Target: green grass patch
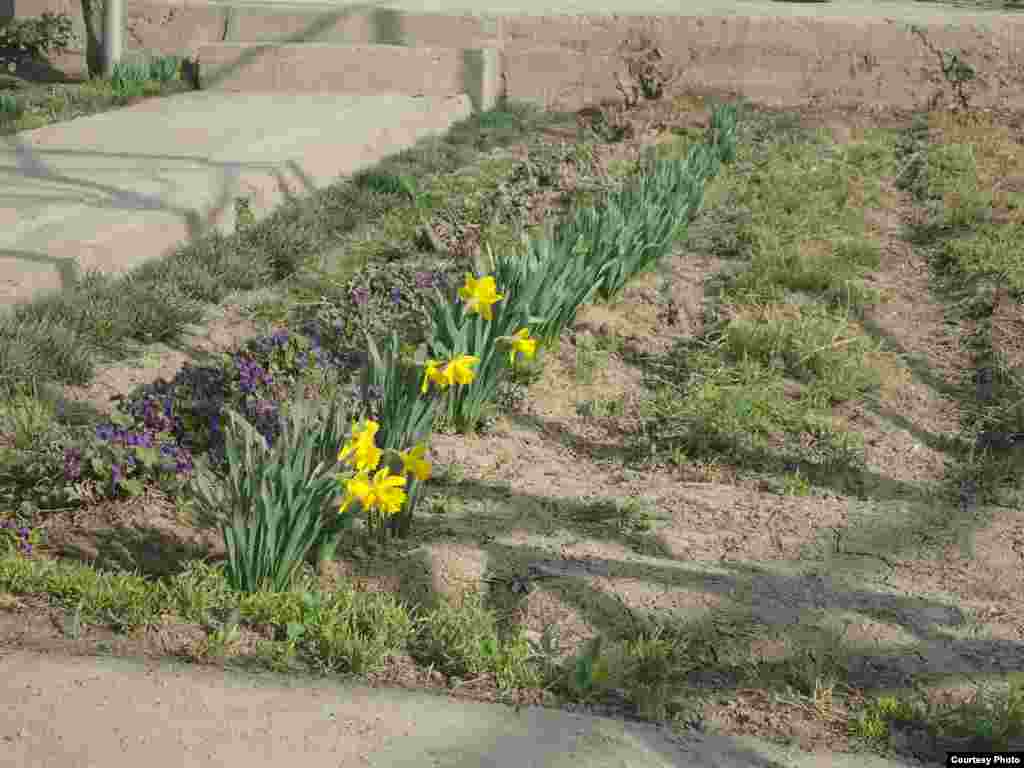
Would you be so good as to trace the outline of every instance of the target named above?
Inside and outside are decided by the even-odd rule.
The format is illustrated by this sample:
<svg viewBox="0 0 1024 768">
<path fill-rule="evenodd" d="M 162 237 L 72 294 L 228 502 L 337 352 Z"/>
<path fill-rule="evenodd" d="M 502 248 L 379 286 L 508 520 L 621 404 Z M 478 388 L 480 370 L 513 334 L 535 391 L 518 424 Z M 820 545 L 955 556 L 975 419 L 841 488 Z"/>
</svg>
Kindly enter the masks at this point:
<svg viewBox="0 0 1024 768">
<path fill-rule="evenodd" d="M 862 464 L 862 445 L 857 434 L 847 432 L 835 426 L 828 408 L 813 396 L 794 399 L 788 397 L 782 372 L 750 357 L 725 362 L 719 354 L 695 350 L 678 353 L 686 362 L 659 372 L 661 381 L 681 381 L 678 385 L 664 383 L 642 404 L 643 417 L 653 420 L 646 433 L 656 436 L 656 446 L 663 450 L 681 449 L 690 457 L 720 456 L 753 469 L 780 471 L 791 462 L 807 463 L 826 469 L 854 466 Z"/>
<path fill-rule="evenodd" d="M 182 61 L 177 57 L 171 56 L 141 61 L 119 63 L 111 78 L 93 78 L 81 83 L 66 83 L 47 85 L 28 83 L 0 74 L 0 135 L 8 135 L 106 111 L 126 105 L 132 100 L 142 97 L 166 96 L 193 90 L 192 84 L 181 80 Z"/>
<path fill-rule="evenodd" d="M 1015 223 L 997 225 L 982 224 L 969 233 L 943 240 L 939 248 L 939 254 L 960 273 L 971 278 L 993 277 L 1015 294 L 1024 295 L 1024 225 Z"/>
</svg>

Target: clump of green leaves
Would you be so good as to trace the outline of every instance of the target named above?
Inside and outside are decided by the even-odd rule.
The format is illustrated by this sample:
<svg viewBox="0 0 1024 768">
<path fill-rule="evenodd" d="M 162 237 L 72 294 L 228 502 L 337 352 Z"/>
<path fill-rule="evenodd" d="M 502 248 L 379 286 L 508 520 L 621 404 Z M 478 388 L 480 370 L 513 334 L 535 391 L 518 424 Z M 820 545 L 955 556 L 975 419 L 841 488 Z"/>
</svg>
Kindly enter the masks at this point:
<svg viewBox="0 0 1024 768">
<path fill-rule="evenodd" d="M 938 58 L 942 74 L 951 87 L 957 102 L 956 108 L 965 112 L 970 111 L 970 95 L 967 90 L 967 84 L 977 79 L 977 74 L 971 65 L 962 59 L 959 51 L 949 50 L 939 51 L 927 37 L 925 31 L 919 26 L 912 24 L 908 26 L 911 32 L 917 35 L 928 50 Z M 931 98 L 929 107 L 934 108 L 943 94 L 939 91 Z"/>
<path fill-rule="evenodd" d="M 63 53 L 69 48 L 74 39 L 72 22 L 67 13 L 44 12 L 38 19 L 12 19 L 0 26 L 0 50 L 5 48 L 23 52 L 31 56 L 45 56 L 50 53 Z"/>
<path fill-rule="evenodd" d="M 229 410 L 225 447 L 229 476 L 223 482 L 201 463 L 191 485 L 203 515 L 221 529 L 228 555 L 226 578 L 233 588 L 247 593 L 267 589 L 282 592 L 290 587 L 306 556 L 315 545 L 334 538 L 338 531 L 351 525 L 350 514 L 340 512 L 328 519 L 325 511 L 338 495 L 339 488 L 332 470 L 338 463 L 324 458 L 341 447 L 348 420 L 334 402 L 327 413 L 314 413 L 306 403 L 297 404 L 291 411 L 273 451 L 264 437 L 239 414 Z"/>
</svg>

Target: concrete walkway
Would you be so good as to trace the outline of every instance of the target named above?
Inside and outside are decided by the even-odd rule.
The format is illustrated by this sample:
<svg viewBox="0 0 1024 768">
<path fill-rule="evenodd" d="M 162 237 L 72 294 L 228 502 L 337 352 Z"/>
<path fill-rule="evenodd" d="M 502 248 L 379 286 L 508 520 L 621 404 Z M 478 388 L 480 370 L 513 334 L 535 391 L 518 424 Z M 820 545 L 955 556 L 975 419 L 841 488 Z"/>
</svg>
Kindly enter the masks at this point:
<svg viewBox="0 0 1024 768">
<path fill-rule="evenodd" d="M 953 22 L 981 17 L 995 18 L 1009 13 L 994 3 L 989 7 L 955 7 L 944 2 L 921 2 L 917 0 L 830 0 L 826 2 L 811 2 L 807 0 L 661 0 L 632 0 L 628 3 L 615 0 L 560 0 L 556 3 L 543 0 L 385 0 L 381 2 L 366 2 L 362 0 L 206 0 L 212 5 L 234 5 L 248 8 L 258 6 L 333 9 L 383 8 L 413 14 L 445 13 L 450 14 L 536 16 L 560 15 L 715 16 L 836 18 L 888 17 L 907 22 Z"/>
<path fill-rule="evenodd" d="M 117 273 L 160 256 L 213 225 L 228 233 L 234 226 L 234 197 L 247 196 L 258 219 L 285 200 L 286 192 L 305 194 L 406 148 L 428 134 L 441 133 L 472 112 L 467 97 L 431 98 L 391 95 L 192 92 L 150 100 L 125 108 L 0 138 L 0 310 L 45 292 L 60 290 L 89 268 Z"/>
<path fill-rule="evenodd" d="M 507 706 L 463 701 L 422 693 L 342 684 L 320 678 L 243 673 L 176 663 L 155 663 L 105 657 L 66 657 L 0 649 L 0 673 L 4 693 L 0 701 L 0 765 L 55 768 L 234 768 L 239 767 L 354 768 L 361 765 L 388 768 L 858 768 L 906 768 L 906 764 L 865 755 L 801 754 L 755 739 L 738 740 L 697 733 L 681 737 L 656 727 L 539 708 L 523 708 L 519 713 Z"/>
</svg>

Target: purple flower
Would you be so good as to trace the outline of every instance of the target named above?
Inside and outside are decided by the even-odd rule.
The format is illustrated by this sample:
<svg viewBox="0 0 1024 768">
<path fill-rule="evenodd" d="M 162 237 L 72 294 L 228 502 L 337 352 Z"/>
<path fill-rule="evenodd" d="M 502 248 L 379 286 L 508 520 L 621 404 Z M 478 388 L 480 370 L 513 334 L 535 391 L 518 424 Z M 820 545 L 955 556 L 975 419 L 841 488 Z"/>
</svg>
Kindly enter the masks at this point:
<svg viewBox="0 0 1024 768">
<path fill-rule="evenodd" d="M 393 286 L 390 292 L 390 298 L 393 304 L 398 305 L 401 300 L 401 289 L 397 286 Z"/>
<path fill-rule="evenodd" d="M 173 457 L 177 456 L 179 451 L 178 447 L 170 443 L 166 443 L 160 447 L 160 451 L 161 455 L 165 457 Z"/>
<path fill-rule="evenodd" d="M 123 479 L 123 470 L 119 464 L 114 464 L 111 468 L 111 475 L 112 485 L 115 490 Z"/>
<path fill-rule="evenodd" d="M 95 432 L 97 439 L 104 442 L 110 441 L 115 435 L 113 425 L 108 424 L 97 425 Z"/>
<path fill-rule="evenodd" d="M 352 292 L 352 297 L 355 303 L 359 306 L 363 306 L 369 301 L 369 290 L 364 287 L 354 288 Z"/>
<path fill-rule="evenodd" d="M 280 329 L 272 334 L 271 337 L 272 342 L 276 345 L 281 346 L 288 342 L 289 334 L 288 329 Z"/>
<path fill-rule="evenodd" d="M 158 431 L 165 429 L 169 421 L 171 414 L 171 404 L 169 400 L 165 402 L 161 411 L 161 404 L 155 401 L 151 400 L 146 403 L 144 414 L 144 422 L 146 427 Z"/>
<path fill-rule="evenodd" d="M 80 450 L 76 448 L 69 448 L 65 450 L 64 465 L 64 469 L 65 477 L 70 480 L 75 480 L 79 478 L 81 473 L 81 459 L 82 455 Z"/>
<path fill-rule="evenodd" d="M 186 474 L 192 471 L 193 467 L 193 463 L 191 457 L 187 455 L 180 457 L 176 463 L 175 470 L 179 474 Z"/>
<path fill-rule="evenodd" d="M 421 290 L 425 290 L 431 288 L 434 283 L 434 277 L 430 272 L 422 271 L 416 274 L 415 279 L 416 287 Z"/>
</svg>

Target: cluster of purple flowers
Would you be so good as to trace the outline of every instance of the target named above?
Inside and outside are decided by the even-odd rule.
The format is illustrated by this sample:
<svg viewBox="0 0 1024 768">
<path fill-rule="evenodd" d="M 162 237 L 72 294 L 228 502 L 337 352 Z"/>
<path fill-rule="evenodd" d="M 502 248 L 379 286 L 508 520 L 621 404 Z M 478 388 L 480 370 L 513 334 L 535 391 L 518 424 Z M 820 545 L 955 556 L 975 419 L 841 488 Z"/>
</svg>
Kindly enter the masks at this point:
<svg viewBox="0 0 1024 768">
<path fill-rule="evenodd" d="M 235 353 L 234 358 L 239 377 L 239 387 L 243 393 L 250 394 L 260 385 L 268 386 L 273 383 L 273 377 L 268 371 L 253 360 L 239 353 Z"/>
<path fill-rule="evenodd" d="M 178 434 L 182 429 L 181 419 L 173 416 L 173 400 L 171 396 L 166 396 L 161 400 L 151 397 L 144 399 L 142 406 L 142 416 L 145 427 L 149 430 L 157 432 L 172 432 Z"/>
<path fill-rule="evenodd" d="M 29 528 L 21 527 L 15 530 L 15 534 L 19 541 L 18 549 L 23 554 L 28 555 L 32 554 L 33 546 L 29 540 L 31 532 Z M 15 523 L 10 521 L 6 521 L 0 525 L 0 528 L 7 530 L 15 529 Z"/>
<path fill-rule="evenodd" d="M 261 357 L 268 358 L 273 353 L 275 349 L 280 348 L 286 345 L 290 338 L 290 332 L 286 329 L 281 329 L 268 336 L 262 337 L 249 341 L 247 345 L 250 350 Z"/>
<path fill-rule="evenodd" d="M 81 465 L 82 453 L 80 449 L 76 448 L 66 448 L 64 454 L 64 475 L 67 480 L 72 481 L 79 479 L 81 475 Z"/>
<path fill-rule="evenodd" d="M 185 389 L 190 396 L 190 410 L 200 418 L 204 418 L 212 422 L 214 416 L 220 413 L 225 394 L 224 389 L 224 372 L 214 367 L 195 367 L 186 363 L 171 382 L 161 379 L 143 388 L 140 394 L 130 401 L 122 403 L 121 409 L 137 421 L 143 421 L 147 431 L 172 433 L 179 444 L 186 444 L 185 426 L 181 417 L 174 414 L 175 395 Z"/>
<path fill-rule="evenodd" d="M 186 425 L 181 416 L 174 413 L 175 405 L 186 401 L 189 430 L 205 423 L 209 426 L 209 440 L 199 439 L 200 451 L 205 446 L 212 464 L 222 466 L 225 460 L 222 421 L 230 373 L 216 366 L 192 366 L 186 363 L 170 382 L 162 379 L 144 387 L 139 394 L 121 404 L 120 409 L 142 424 L 140 429 L 125 429 L 112 424 L 102 424 L 96 427 L 95 438 L 102 443 L 128 448 L 158 446 L 162 470 L 182 476 L 193 471 L 194 435 L 186 434 Z M 293 336 L 289 329 L 280 329 L 269 335 L 249 342 L 246 349 L 232 356 L 239 378 L 240 389 L 244 395 L 241 411 L 272 446 L 281 432 L 280 404 L 273 400 L 259 397 L 257 391 L 258 386 L 272 384 L 274 379 L 270 369 L 275 351 L 286 346 Z M 308 321 L 300 332 L 310 340 L 310 349 L 297 357 L 296 366 L 301 370 L 311 365 L 347 368 L 363 363 L 359 355 L 327 352 L 315 321 Z M 77 448 L 66 448 L 64 455 L 64 475 L 69 480 L 78 480 L 82 474 L 83 452 Z M 110 468 L 115 488 L 136 465 L 136 458 L 130 455 Z M 172 436 L 171 441 L 161 437 Z"/>
<path fill-rule="evenodd" d="M 110 424 L 100 424 L 95 429 L 95 436 L 98 441 L 112 445 L 130 448 L 138 447 L 150 448 L 157 444 L 157 430 L 149 428 L 142 431 L 127 430 Z M 172 442 L 165 442 L 160 445 L 160 455 L 165 461 L 161 468 L 165 471 L 174 473 L 180 476 L 189 474 L 194 467 L 191 452 L 186 448 L 180 447 Z M 82 464 L 82 453 L 80 449 L 71 447 L 64 450 L 64 475 L 67 480 L 76 480 L 81 476 Z M 125 477 L 125 473 L 135 468 L 138 460 L 130 454 L 123 464 L 115 463 L 111 468 L 111 479 L 115 490 Z"/>
<path fill-rule="evenodd" d="M 297 369 L 302 371 L 314 365 L 321 368 L 331 366 L 343 367 L 345 363 L 344 356 L 330 353 L 324 346 L 322 337 L 314 322 L 307 322 L 300 332 L 310 341 L 310 349 L 299 353 L 294 362 Z M 288 344 L 292 333 L 287 329 L 280 329 L 269 336 L 263 337 L 249 342 L 248 348 L 256 357 L 269 363 L 272 359 L 276 350 L 284 347 Z"/>
</svg>

